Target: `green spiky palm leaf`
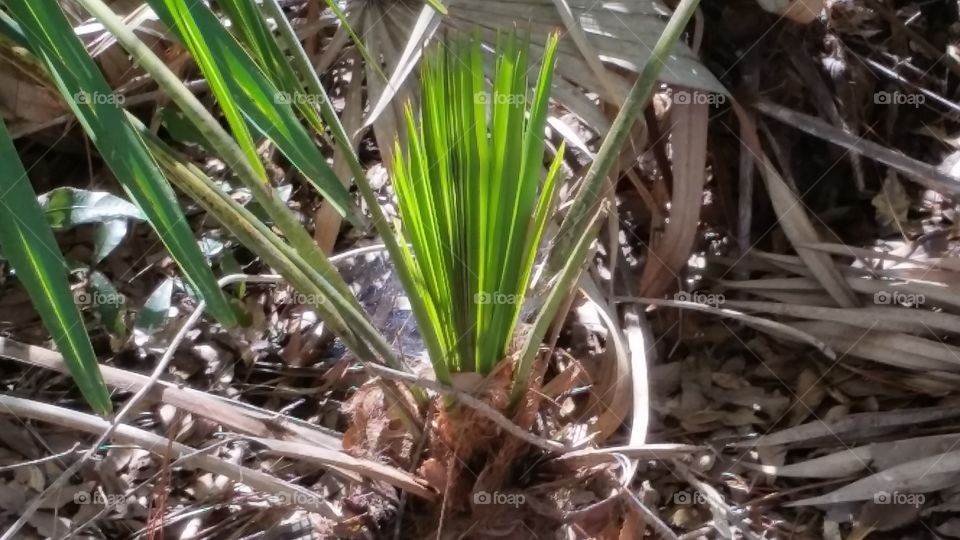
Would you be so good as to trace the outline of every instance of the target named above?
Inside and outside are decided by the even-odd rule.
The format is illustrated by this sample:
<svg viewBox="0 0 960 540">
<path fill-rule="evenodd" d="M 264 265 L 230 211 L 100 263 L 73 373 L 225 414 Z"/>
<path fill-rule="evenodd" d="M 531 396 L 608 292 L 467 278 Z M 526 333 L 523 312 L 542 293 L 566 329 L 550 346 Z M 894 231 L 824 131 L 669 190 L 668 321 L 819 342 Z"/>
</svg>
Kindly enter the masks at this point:
<svg viewBox="0 0 960 540">
<path fill-rule="evenodd" d="M 417 85 L 411 76 L 419 62 L 424 44 L 446 31 L 477 27 L 487 48 L 493 47 L 498 32 L 521 28 L 530 30 L 531 56 L 542 57 L 549 34 L 559 29 L 565 30 L 557 52 L 557 64 L 552 93 L 553 98 L 591 130 L 603 137 L 612 124 L 600 105 L 588 93 L 598 96 L 601 101 L 618 108 L 632 85 L 632 78 L 651 58 L 653 45 L 663 30 L 671 11 L 660 0 L 451 0 L 444 3 L 447 9 L 445 17 L 417 3 L 350 0 L 343 3 L 349 29 L 342 25 L 341 30 L 352 39 L 360 35 L 368 57 L 383 58 L 385 68 L 367 66 L 366 74 L 369 108 L 364 124 L 371 126 L 382 147 L 402 134 L 403 103 L 416 97 Z M 671 53 L 658 79 L 664 82 L 711 92 L 727 93 L 723 86 L 700 61 L 690 48 L 681 41 Z M 494 68 L 492 55 L 487 54 L 483 64 L 489 78 Z M 347 40 L 335 40 L 333 44 L 342 46 Z M 331 51 L 325 51 L 325 57 L 333 57 Z M 570 143 L 583 143 L 573 138 Z"/>
<path fill-rule="evenodd" d="M 412 295 L 424 300 L 422 306 L 414 305 L 414 313 L 438 377 L 445 380 L 451 372 L 489 372 L 507 353 L 519 316 L 547 217 L 553 201 L 563 149 L 557 152 L 543 182 L 544 131 L 557 42 L 556 36 L 551 38 L 532 94 L 528 74 L 531 70 L 527 44 L 510 35 L 501 43 L 492 87 L 489 91 L 483 75 L 483 56 L 480 41 L 456 39 L 430 53 L 422 68 L 422 99 L 419 120 L 409 106 L 406 115 L 408 142 L 406 150 L 397 141 L 391 171 L 399 203 L 403 237 L 410 246 L 399 263 L 411 269 L 413 283 L 405 284 Z"/>
<path fill-rule="evenodd" d="M 292 100 L 302 95 L 302 91 L 289 94 L 290 79 L 283 78 L 293 75 L 285 70 L 282 76 L 275 74 L 276 82 L 261 69 L 242 46 L 225 29 L 215 14 L 203 2 L 189 2 L 185 0 L 148 0 L 163 22 L 180 36 L 206 77 L 231 128 L 234 136 L 258 174 L 266 181 L 266 173 L 258 156 L 252 135 L 248 126 L 253 126 L 259 133 L 273 142 L 277 147 L 328 201 L 344 216 L 360 224 L 349 194 L 344 186 L 337 178 L 307 131 L 296 117 Z M 242 28 L 248 29 L 251 42 L 256 43 L 258 34 L 255 25 L 243 23 Z M 248 14 L 243 20 L 252 22 L 253 14 L 249 9 L 241 10 L 241 4 L 234 4 L 237 15 Z M 263 59 L 277 52 L 274 48 L 256 49 Z"/>
</svg>

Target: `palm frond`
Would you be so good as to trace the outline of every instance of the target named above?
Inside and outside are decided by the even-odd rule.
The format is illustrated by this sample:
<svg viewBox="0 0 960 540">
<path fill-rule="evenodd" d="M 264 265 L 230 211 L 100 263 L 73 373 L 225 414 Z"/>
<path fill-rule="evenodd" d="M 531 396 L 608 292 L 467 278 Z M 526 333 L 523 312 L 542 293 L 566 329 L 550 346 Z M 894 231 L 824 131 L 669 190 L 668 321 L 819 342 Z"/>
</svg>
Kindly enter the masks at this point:
<svg viewBox="0 0 960 540">
<path fill-rule="evenodd" d="M 451 0 L 445 3 L 448 15 L 443 16 L 417 3 L 350 0 L 345 3 L 347 34 L 364 37 L 362 43 L 374 59 L 382 58 L 389 77 L 381 75 L 378 64 L 367 73 L 370 106 L 365 125 L 371 125 L 382 148 L 402 133 L 402 106 L 418 89 L 409 76 L 420 61 L 419 50 L 437 34 L 478 27 L 481 39 L 489 50 L 496 42 L 498 33 L 520 27 L 529 31 L 530 53 L 533 58 L 542 58 L 548 36 L 559 29 L 569 30 L 559 43 L 552 98 L 581 120 L 583 124 L 602 137 L 610 128 L 610 121 L 591 94 L 618 108 L 631 87 L 633 78 L 654 54 L 652 48 L 672 11 L 658 0 L 567 0 L 559 5 L 549 0 Z M 667 58 L 659 80 L 671 84 L 712 92 L 727 93 L 723 86 L 698 59 L 697 54 L 684 43 L 679 43 Z M 493 74 L 493 59 L 487 54 L 483 67 L 488 77 Z"/>
<path fill-rule="evenodd" d="M 544 146 L 543 136 L 558 38 L 551 36 L 534 90 L 530 93 L 528 44 L 509 34 L 499 44 L 491 92 L 487 88 L 483 72 L 483 55 L 479 39 L 455 39 L 427 54 L 422 69 L 422 97 L 419 120 L 410 106 L 406 111 L 408 142 L 406 150 L 397 141 L 391 166 L 393 181 L 398 197 L 403 236 L 408 246 L 400 263 L 410 268 L 413 283 L 404 285 L 423 302 L 412 306 L 438 378 L 445 379 L 450 372 L 474 371 L 487 374 L 506 355 L 514 333 L 544 227 L 553 200 L 563 148 L 558 151 L 542 185 Z"/>
</svg>

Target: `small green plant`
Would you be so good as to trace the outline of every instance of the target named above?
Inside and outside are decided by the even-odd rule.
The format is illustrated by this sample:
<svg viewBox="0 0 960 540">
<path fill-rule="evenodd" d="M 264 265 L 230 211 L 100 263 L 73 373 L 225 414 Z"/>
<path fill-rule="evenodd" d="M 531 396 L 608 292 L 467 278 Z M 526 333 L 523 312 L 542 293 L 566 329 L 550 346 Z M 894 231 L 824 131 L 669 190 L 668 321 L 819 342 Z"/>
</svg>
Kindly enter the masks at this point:
<svg viewBox="0 0 960 540">
<path fill-rule="evenodd" d="M 185 0 L 146 0 L 204 72 L 219 110 L 211 111 L 104 0 L 75 0 L 75 4 L 100 22 L 166 95 L 211 152 L 221 159 L 270 218 L 268 225 L 121 106 L 58 3 L 0 0 L 0 47 L 15 47 L 10 60 L 63 97 L 102 157 L 178 263 L 185 279 L 226 327 L 240 321 L 199 249 L 170 184 L 205 208 L 224 228 L 306 297 L 325 324 L 360 359 L 401 367 L 399 354 L 373 324 L 347 284 L 268 181 L 255 139 L 269 140 L 336 211 L 355 224 L 368 222 L 341 179 L 332 173 L 314 138 L 329 136 L 343 156 L 358 191 L 407 291 L 439 380 L 448 381 L 452 372 L 488 372 L 509 353 L 545 221 L 551 211 L 562 147 L 543 178 L 543 132 L 557 42 L 555 34 L 548 37 L 538 80 L 530 93 L 527 45 L 510 36 L 497 47 L 492 89 L 485 85 L 479 39 L 456 42 L 452 48 L 428 54 L 420 116 L 408 115 L 410 137 L 399 144 L 393 169 L 403 217 L 401 235 L 387 221 L 348 135 L 320 79 L 278 0 L 227 0 L 217 3 L 231 18 L 229 29 L 208 3 Z M 0 174 L 0 248 L 24 284 L 89 404 L 101 414 L 110 411 L 110 400 L 66 277 L 66 268 L 7 132 L 0 124 L 0 162 L 14 164 Z M 549 285 L 518 356 L 514 377 L 513 402 L 525 393 L 534 362 L 549 327 L 573 288 L 599 224 L 602 179 L 609 175 L 631 126 L 650 97 L 661 69 L 697 5 L 697 0 L 682 0 L 608 132 L 563 221 L 544 272 Z M 346 27 L 344 12 L 327 0 Z M 441 13 L 442 2 L 425 0 Z M 307 96 L 293 102 L 280 96 Z"/>
<path fill-rule="evenodd" d="M 447 381 L 452 372 L 478 372 L 486 375 L 508 353 L 545 225 L 552 206 L 563 149 L 558 150 L 543 182 L 544 134 L 557 42 L 556 34 L 549 39 L 535 87 L 530 92 L 530 60 L 527 46 L 511 34 L 498 47 L 492 87 L 489 91 L 483 73 L 483 52 L 477 39 L 456 39 L 429 52 L 422 66 L 422 96 L 419 118 L 407 107 L 407 149 L 397 142 L 391 169 L 399 204 L 404 250 L 402 263 L 409 268 L 408 292 L 417 298 L 412 307 L 438 379 Z"/>
</svg>

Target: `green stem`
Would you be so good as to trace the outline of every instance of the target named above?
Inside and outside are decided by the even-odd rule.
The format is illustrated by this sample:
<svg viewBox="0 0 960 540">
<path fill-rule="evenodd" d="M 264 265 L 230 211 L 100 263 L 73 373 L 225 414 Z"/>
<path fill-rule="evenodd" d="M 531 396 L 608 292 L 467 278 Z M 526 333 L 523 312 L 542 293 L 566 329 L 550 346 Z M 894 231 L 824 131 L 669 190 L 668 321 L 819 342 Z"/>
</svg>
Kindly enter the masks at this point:
<svg viewBox="0 0 960 540">
<path fill-rule="evenodd" d="M 561 274 L 549 284 L 551 289 L 520 354 L 514 378 L 512 401 L 515 406 L 526 391 L 536 355 L 547 331 L 566 295 L 571 293 L 573 284 L 577 279 L 599 222 L 599 203 L 603 198 L 599 188 L 617 159 L 634 123 L 651 97 L 659 75 L 671 51 L 697 8 L 699 0 L 681 0 L 655 45 L 650 57 L 641 70 L 587 173 L 583 184 L 569 212 L 560 227 L 548 260 L 548 275 Z"/>
<path fill-rule="evenodd" d="M 648 60 L 644 65 L 623 104 L 586 175 L 582 186 L 559 230 L 555 242 L 555 246 L 550 255 L 548 267 L 551 274 L 558 270 L 566 259 L 571 245 L 577 241 L 576 231 L 585 223 L 602 198 L 600 186 L 604 178 L 609 175 L 634 124 L 651 97 L 661 71 L 669 56 L 699 4 L 699 0 L 681 0 L 656 43 Z"/>
</svg>

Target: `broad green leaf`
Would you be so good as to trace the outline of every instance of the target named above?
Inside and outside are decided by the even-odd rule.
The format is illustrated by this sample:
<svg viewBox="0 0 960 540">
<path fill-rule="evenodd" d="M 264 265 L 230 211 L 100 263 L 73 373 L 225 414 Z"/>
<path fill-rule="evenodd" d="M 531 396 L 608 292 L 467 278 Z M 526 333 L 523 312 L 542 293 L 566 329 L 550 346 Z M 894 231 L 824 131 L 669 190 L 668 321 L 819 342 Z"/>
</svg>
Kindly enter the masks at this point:
<svg viewBox="0 0 960 540">
<path fill-rule="evenodd" d="M 101 414 L 109 413 L 112 408 L 108 392 L 100 374 L 96 358 L 68 283 L 67 267 L 29 181 L 4 124 L 0 121 L 0 193 L 0 247 L 26 289 L 43 322 L 63 355 L 71 374 L 86 400 L 95 411 Z"/>
<path fill-rule="evenodd" d="M 193 233 L 177 203 L 175 195 L 137 133 L 132 127 L 120 106 L 122 98 L 114 94 L 77 37 L 57 3 L 22 0 L 6 0 L 5 4 L 27 37 L 32 51 L 46 66 L 59 90 L 110 168 L 132 199 L 144 213 L 173 257 L 181 267 L 185 276 L 203 295 L 215 317 L 226 326 L 236 326 L 237 318 L 226 297 L 218 286 L 212 272 L 196 245 Z"/>
<path fill-rule="evenodd" d="M 42 195 L 38 199 L 46 214 L 52 228 L 62 228 L 85 224 L 99 224 L 95 239 L 94 264 L 101 262 L 124 238 L 128 230 L 127 219 L 143 220 L 144 216 L 136 206 L 121 198 L 106 192 L 98 192 L 65 187 L 56 189 Z"/>
<path fill-rule="evenodd" d="M 204 3 L 185 0 L 148 0 L 162 21 L 178 34 L 191 53 L 206 78 L 237 140 L 250 162 L 265 183 L 266 176 L 244 118 L 260 133 L 272 141 L 277 147 L 322 195 L 345 217 L 359 224 L 351 198 L 346 188 L 335 175 L 312 138 L 297 118 L 287 95 L 276 87 Z"/>
<path fill-rule="evenodd" d="M 45 212 L 51 226 L 55 228 L 62 228 L 83 224 L 102 223 L 117 219 L 129 218 L 143 221 L 144 215 L 136 206 L 121 198 L 106 192 L 91 191 L 62 186 L 38 197 L 38 201 Z"/>
<path fill-rule="evenodd" d="M 126 297 L 117 290 L 106 276 L 100 272 L 93 270 L 89 276 L 87 298 L 91 306 L 96 313 L 102 325 L 117 340 L 121 341 L 127 336 L 127 329 L 125 320 L 126 308 Z"/>
<path fill-rule="evenodd" d="M 151 293 L 137 317 L 135 326 L 139 330 L 149 334 L 161 329 L 166 321 L 172 304 L 172 298 L 174 287 L 174 280 L 171 278 L 167 278 Z"/>
</svg>

